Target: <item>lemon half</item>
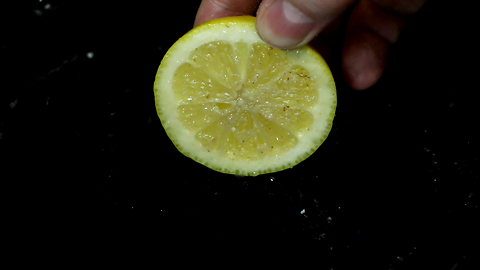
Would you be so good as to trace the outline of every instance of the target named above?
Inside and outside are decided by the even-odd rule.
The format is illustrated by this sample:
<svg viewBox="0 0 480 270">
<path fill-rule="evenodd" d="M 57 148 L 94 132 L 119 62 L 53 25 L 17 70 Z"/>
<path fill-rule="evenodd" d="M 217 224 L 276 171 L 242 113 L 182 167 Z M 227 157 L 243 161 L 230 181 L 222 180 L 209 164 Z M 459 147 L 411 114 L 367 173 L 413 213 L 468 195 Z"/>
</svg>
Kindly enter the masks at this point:
<svg viewBox="0 0 480 270">
<path fill-rule="evenodd" d="M 274 48 L 262 41 L 255 30 L 255 18 L 250 16 L 240 16 L 216 19 L 197 26 L 178 40 L 166 53 L 158 69 L 154 84 L 155 103 L 158 115 L 167 134 L 179 151 L 196 161 L 216 171 L 243 176 L 251 176 L 278 171 L 293 167 L 315 152 L 327 137 L 331 129 L 336 107 L 336 88 L 330 69 L 322 57 L 315 50 L 308 46 L 293 50 L 286 51 Z"/>
</svg>

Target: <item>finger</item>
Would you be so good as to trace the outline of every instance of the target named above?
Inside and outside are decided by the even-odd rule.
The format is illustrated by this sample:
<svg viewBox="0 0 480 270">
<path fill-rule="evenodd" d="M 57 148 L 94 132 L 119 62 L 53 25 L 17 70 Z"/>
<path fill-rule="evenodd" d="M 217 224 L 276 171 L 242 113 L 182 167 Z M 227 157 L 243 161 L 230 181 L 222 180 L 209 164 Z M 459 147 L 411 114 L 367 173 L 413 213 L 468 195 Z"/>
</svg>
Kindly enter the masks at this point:
<svg viewBox="0 0 480 270">
<path fill-rule="evenodd" d="M 206 21 L 221 17 L 232 16 L 249 15 L 253 15 L 259 4 L 260 0 L 244 0 L 240 1 L 236 0 L 203 0 L 201 3 L 195 19 L 194 26 L 196 26 Z"/>
<path fill-rule="evenodd" d="M 390 45 L 396 42 L 404 24 L 404 20 L 402 16 L 396 14 L 382 9 L 379 5 L 370 0 L 360 0 L 353 10 L 348 23 L 342 56 L 342 65 L 344 76 L 348 84 L 353 88 L 359 90 L 367 89 L 377 82 L 385 69 Z"/>
<path fill-rule="evenodd" d="M 264 0 L 260 5 L 257 14 L 257 30 L 262 39 L 273 46 L 283 49 L 290 49 L 302 46 L 309 42 L 331 22 L 347 9 L 356 0 Z"/>
<path fill-rule="evenodd" d="M 396 0 L 372 0 L 377 4 L 384 10 L 398 14 L 403 15 L 411 15 L 417 12 L 427 1 L 428 0 L 404 0 L 400 1 Z"/>
<path fill-rule="evenodd" d="M 365 29 L 362 29 L 348 34 L 348 38 L 346 39 L 342 54 L 342 67 L 345 80 L 350 87 L 357 90 L 364 90 L 374 85 L 382 75 L 386 65 L 389 49 L 389 43 L 376 34 Z"/>
</svg>

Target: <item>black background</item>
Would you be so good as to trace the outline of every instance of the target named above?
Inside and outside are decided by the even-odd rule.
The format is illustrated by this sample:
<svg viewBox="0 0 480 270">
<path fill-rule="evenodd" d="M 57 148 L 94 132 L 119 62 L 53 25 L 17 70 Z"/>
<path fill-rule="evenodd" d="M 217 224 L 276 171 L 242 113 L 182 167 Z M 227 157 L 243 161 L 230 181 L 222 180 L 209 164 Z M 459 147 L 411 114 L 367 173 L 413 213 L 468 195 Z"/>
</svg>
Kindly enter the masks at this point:
<svg viewBox="0 0 480 270">
<path fill-rule="evenodd" d="M 473 269 L 476 262 L 479 233 L 479 144 L 477 90 L 477 29 L 472 10 L 443 1 L 431 1 L 417 14 L 409 19 L 397 44 L 392 48 L 389 64 L 380 82 L 369 90 L 359 92 L 348 88 L 343 81 L 336 56 L 330 63 L 337 84 L 338 106 L 332 132 L 317 152 L 293 169 L 252 178 L 240 178 L 211 171 L 180 154 L 166 136 L 154 109 L 153 84 L 156 70 L 166 50 L 192 26 L 199 2 L 133 1 L 43 1 L 17 1 L 1 7 L 0 60 L 0 180 L 2 243 L 12 250 L 24 246 L 42 247 L 46 242 L 61 247 L 86 244 L 91 248 L 128 245 L 134 246 L 176 247 L 180 252 L 193 247 L 216 247 L 249 246 L 266 250 L 281 246 L 285 251 L 307 248 L 316 252 L 309 257 L 322 269 L 345 269 L 367 265 L 371 269 Z"/>
</svg>

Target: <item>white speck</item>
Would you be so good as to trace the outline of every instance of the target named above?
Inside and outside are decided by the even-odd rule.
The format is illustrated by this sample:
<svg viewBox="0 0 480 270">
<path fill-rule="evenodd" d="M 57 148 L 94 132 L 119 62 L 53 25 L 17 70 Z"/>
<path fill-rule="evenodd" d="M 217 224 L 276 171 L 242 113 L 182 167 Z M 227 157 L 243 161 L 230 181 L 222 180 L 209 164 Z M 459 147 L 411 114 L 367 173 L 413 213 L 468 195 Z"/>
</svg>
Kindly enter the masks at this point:
<svg viewBox="0 0 480 270">
<path fill-rule="evenodd" d="M 332 217 L 328 217 L 327 220 L 328 224 L 329 223 L 332 221 Z"/>
<path fill-rule="evenodd" d="M 47 10 L 51 9 L 51 4 L 47 3 L 44 7 L 45 10 Z"/>
<path fill-rule="evenodd" d="M 231 129 L 233 132 L 237 130 L 235 129 L 237 128 L 233 127 Z"/>
<path fill-rule="evenodd" d="M 87 58 L 92 59 L 94 57 L 94 53 L 93 52 L 89 52 L 86 54 Z"/>
<path fill-rule="evenodd" d="M 425 134 L 427 131 L 428 130 L 424 130 Z"/>
<path fill-rule="evenodd" d="M 270 181 L 274 181 L 274 177 L 270 177 Z"/>
<path fill-rule="evenodd" d="M 397 256 L 397 259 L 403 262 L 403 257 Z"/>
<path fill-rule="evenodd" d="M 305 209 L 301 210 L 300 214 L 304 214 L 305 213 Z"/>
</svg>

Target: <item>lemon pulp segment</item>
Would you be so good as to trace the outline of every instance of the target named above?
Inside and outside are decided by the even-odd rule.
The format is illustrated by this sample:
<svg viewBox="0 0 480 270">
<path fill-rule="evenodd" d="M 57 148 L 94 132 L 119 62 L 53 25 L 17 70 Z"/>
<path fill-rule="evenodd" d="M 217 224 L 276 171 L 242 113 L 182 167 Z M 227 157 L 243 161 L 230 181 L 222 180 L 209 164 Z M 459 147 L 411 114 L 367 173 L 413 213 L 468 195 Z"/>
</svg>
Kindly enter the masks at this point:
<svg viewBox="0 0 480 270">
<path fill-rule="evenodd" d="M 216 151 L 220 154 L 232 159 L 247 160 L 261 159 L 264 155 L 276 155 L 281 154 L 297 145 L 297 137 L 309 129 L 313 118 L 308 109 L 316 102 L 318 94 L 307 70 L 291 63 L 284 53 L 265 44 L 253 44 L 249 47 L 242 42 L 234 46 L 222 41 L 205 44 L 195 49 L 189 61 L 181 65 L 174 74 L 173 89 L 176 102 L 181 104 L 178 108 L 179 117 L 185 126 L 192 132 L 207 151 Z M 239 59 L 246 60 L 243 66 Z"/>
<path fill-rule="evenodd" d="M 325 139 L 330 129 L 336 104 L 335 88 L 331 74 L 322 58 L 311 49 L 307 47 L 294 51 L 283 51 L 269 46 L 258 38 L 253 25 L 253 37 L 242 39 L 241 35 L 235 40 L 225 40 L 221 34 L 209 41 L 203 37 L 204 41 L 183 51 L 176 62 L 171 60 L 171 72 L 165 72 L 162 67 L 166 68 L 165 59 L 160 66 L 155 85 L 155 91 L 160 119 L 171 139 L 184 154 L 218 171 L 243 175 L 252 175 L 279 170 L 293 166 L 310 155 Z M 165 58 L 170 58 L 181 51 L 171 49 Z M 215 31 L 215 23 L 210 22 L 205 31 Z M 219 26 L 236 27 L 227 22 Z M 184 42 L 195 42 L 194 37 Z M 252 30 L 249 24 L 246 30 Z"/>
</svg>

